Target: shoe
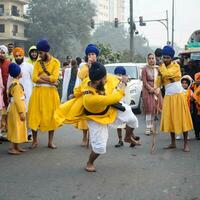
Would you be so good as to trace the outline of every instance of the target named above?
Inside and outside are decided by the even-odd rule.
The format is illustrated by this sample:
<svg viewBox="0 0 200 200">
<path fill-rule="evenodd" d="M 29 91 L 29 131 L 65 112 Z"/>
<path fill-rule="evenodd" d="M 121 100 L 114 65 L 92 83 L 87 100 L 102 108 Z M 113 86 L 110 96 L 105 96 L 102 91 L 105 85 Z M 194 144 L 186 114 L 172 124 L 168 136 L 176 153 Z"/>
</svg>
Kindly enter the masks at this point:
<svg viewBox="0 0 200 200">
<path fill-rule="evenodd" d="M 115 145 L 116 148 L 120 147 L 124 145 L 123 142 L 124 141 L 119 141 L 118 144 Z"/>
<path fill-rule="evenodd" d="M 32 141 L 32 135 L 28 135 L 28 141 Z"/>
<path fill-rule="evenodd" d="M 133 147 L 137 146 L 135 144 L 131 143 L 129 147 L 133 148 Z"/>
</svg>

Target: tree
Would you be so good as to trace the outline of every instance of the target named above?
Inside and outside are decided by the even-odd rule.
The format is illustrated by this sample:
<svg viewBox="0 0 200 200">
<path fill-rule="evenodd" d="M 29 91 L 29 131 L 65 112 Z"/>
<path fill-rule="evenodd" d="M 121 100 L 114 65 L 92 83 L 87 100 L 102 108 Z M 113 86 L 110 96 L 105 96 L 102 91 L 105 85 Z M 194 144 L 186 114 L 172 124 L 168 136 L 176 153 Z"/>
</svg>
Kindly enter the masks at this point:
<svg viewBox="0 0 200 200">
<path fill-rule="evenodd" d="M 31 43 L 35 43 L 39 39 L 44 38 L 48 39 L 52 47 L 52 50 L 55 55 L 60 58 L 64 57 L 65 58 L 67 54 L 74 55 L 82 54 L 84 48 L 90 39 L 90 20 L 95 14 L 95 9 L 93 5 L 87 0 L 58 0 L 54 1 L 50 0 L 33 0 L 29 5 L 29 13 L 32 23 L 28 27 L 28 34 L 31 39 Z M 76 43 L 77 48 L 72 47 Z M 80 51 L 76 52 L 73 52 L 74 49 Z"/>
</svg>

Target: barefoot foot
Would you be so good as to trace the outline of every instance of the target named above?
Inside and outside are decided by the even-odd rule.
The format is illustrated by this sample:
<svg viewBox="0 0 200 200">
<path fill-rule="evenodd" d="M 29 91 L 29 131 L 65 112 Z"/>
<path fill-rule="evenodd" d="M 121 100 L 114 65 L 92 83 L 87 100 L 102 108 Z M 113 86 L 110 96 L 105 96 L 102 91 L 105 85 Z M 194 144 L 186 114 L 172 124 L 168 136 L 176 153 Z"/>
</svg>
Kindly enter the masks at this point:
<svg viewBox="0 0 200 200">
<path fill-rule="evenodd" d="M 57 149 L 57 146 L 53 144 L 48 144 L 48 148 L 53 149 Z"/>
<path fill-rule="evenodd" d="M 96 170 L 93 164 L 87 163 L 85 170 L 88 172 L 96 172 Z"/>
<path fill-rule="evenodd" d="M 32 145 L 28 148 L 30 149 L 34 149 L 38 147 L 38 143 L 32 143 Z"/>
<path fill-rule="evenodd" d="M 20 155 L 21 154 L 18 150 L 14 149 L 9 149 L 8 152 L 9 154 L 14 155 Z"/>
<path fill-rule="evenodd" d="M 186 145 L 188 144 L 184 145 L 184 147 L 183 151 L 186 152 L 190 152 L 190 149 L 188 145 Z"/>
</svg>

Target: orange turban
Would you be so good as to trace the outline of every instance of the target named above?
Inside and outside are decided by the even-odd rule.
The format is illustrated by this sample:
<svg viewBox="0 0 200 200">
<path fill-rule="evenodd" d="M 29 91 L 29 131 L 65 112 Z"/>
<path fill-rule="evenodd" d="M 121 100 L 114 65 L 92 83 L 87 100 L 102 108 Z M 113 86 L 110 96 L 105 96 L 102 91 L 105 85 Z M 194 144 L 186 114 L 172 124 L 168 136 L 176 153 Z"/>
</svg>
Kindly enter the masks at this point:
<svg viewBox="0 0 200 200">
<path fill-rule="evenodd" d="M 195 81 L 198 80 L 200 80 L 200 72 L 199 72 L 195 74 Z"/>
<path fill-rule="evenodd" d="M 23 48 L 17 47 L 13 49 L 13 56 L 15 57 L 17 53 L 21 56 L 24 57 L 25 53 Z"/>
</svg>

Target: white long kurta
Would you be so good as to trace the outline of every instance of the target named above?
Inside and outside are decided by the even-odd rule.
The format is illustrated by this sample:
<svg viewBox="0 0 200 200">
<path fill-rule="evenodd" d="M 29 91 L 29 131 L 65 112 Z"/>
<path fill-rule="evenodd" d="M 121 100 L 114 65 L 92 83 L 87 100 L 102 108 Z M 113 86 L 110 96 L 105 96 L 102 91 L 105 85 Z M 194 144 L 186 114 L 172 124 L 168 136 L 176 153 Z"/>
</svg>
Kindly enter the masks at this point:
<svg viewBox="0 0 200 200">
<path fill-rule="evenodd" d="M 25 99 L 26 109 L 26 113 L 28 110 L 28 106 L 30 97 L 32 93 L 33 85 L 34 85 L 32 79 L 33 69 L 33 65 L 27 62 L 23 62 L 20 66 L 22 73 L 22 77 L 19 81 L 22 85 L 24 87 Z M 10 75 L 8 78 L 7 91 L 11 83 L 13 78 Z"/>
<path fill-rule="evenodd" d="M 64 76 L 62 88 L 62 94 L 61 103 L 63 103 L 67 101 L 67 99 L 68 93 L 67 95 L 69 83 L 71 76 L 71 68 L 66 68 L 64 72 Z M 76 82 L 74 88 L 78 86 L 81 82 L 79 78 L 78 77 L 77 75 Z"/>
</svg>

